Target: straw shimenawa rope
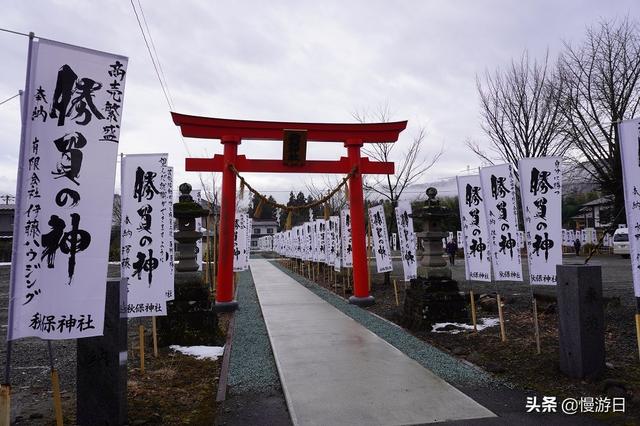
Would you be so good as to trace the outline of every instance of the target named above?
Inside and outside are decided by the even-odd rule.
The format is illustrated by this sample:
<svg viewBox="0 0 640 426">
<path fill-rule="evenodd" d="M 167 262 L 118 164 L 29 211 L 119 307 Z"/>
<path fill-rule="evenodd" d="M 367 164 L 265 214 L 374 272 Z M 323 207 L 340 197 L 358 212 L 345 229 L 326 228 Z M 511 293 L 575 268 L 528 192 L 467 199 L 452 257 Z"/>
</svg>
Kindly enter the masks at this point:
<svg viewBox="0 0 640 426">
<path fill-rule="evenodd" d="M 340 184 L 331 191 L 324 197 L 311 203 L 298 206 L 289 206 L 278 203 L 274 201 L 270 201 L 267 197 L 256 190 L 241 176 L 233 164 L 229 164 L 229 169 L 234 172 L 234 173 L 240 181 L 241 193 L 246 188 L 260 199 L 258 208 L 261 210 L 264 204 L 270 205 L 288 212 L 286 225 L 286 229 L 291 229 L 292 212 L 298 210 L 303 210 L 315 207 L 325 203 L 337 193 L 342 187 L 346 185 L 348 181 L 357 171 L 357 167 L 354 167 L 342 180 Z"/>
</svg>

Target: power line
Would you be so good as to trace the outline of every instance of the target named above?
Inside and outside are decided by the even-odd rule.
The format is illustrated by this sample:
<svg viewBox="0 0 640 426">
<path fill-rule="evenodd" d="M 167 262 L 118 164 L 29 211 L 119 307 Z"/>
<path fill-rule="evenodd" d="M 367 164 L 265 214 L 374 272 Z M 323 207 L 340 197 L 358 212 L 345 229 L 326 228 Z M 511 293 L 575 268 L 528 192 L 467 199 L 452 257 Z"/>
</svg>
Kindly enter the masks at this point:
<svg viewBox="0 0 640 426">
<path fill-rule="evenodd" d="M 2 105 L 17 97 L 21 95 L 21 94 L 19 91 L 18 93 L 1 102 L 0 101 L 0 105 Z"/>
</svg>

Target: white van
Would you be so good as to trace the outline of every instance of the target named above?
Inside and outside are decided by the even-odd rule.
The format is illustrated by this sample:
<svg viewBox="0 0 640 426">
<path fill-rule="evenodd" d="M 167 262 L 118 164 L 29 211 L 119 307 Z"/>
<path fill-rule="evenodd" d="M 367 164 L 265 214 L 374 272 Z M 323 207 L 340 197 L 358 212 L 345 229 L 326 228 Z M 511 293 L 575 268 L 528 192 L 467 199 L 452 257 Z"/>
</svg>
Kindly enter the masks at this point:
<svg viewBox="0 0 640 426">
<path fill-rule="evenodd" d="M 618 254 L 626 258 L 630 257 L 630 249 L 629 244 L 628 227 L 616 229 L 613 236 L 613 253 Z"/>
</svg>

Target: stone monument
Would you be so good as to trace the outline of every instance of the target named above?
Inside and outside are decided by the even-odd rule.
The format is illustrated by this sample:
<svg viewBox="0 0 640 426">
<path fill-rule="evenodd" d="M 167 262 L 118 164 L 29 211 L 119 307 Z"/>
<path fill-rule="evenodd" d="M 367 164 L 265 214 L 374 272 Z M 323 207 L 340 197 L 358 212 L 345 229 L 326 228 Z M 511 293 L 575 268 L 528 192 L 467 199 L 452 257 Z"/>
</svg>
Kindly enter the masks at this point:
<svg viewBox="0 0 640 426">
<path fill-rule="evenodd" d="M 420 231 L 416 233 L 417 243 L 418 277 L 412 280 L 406 295 L 403 313 L 403 321 L 405 326 L 413 330 L 429 330 L 432 325 L 437 322 L 468 321 L 468 316 L 466 300 L 459 291 L 457 282 L 451 279 L 451 270 L 443 256 L 442 239 L 445 235 L 442 229 L 442 220 L 453 214 L 449 209 L 440 205 L 435 188 L 431 187 L 425 190 L 428 198 L 423 208 L 411 215 L 416 220 L 414 224 L 419 227 Z"/>
<path fill-rule="evenodd" d="M 190 194 L 192 187 L 188 183 L 184 183 L 179 186 L 180 193 L 179 202 L 174 204 L 174 217 L 177 221 L 178 230 L 175 234 L 175 239 L 178 243 L 174 285 L 175 299 L 167 302 L 167 316 L 158 318 L 158 337 L 160 346 L 165 346 L 173 344 L 186 346 L 201 345 L 214 345 L 220 342 L 221 338 L 218 328 L 217 316 L 213 309 L 213 304 L 209 289 L 204 283 L 196 261 L 196 241 L 202 237 L 202 233 L 195 229 L 196 218 L 206 216 L 209 212 L 194 201 Z"/>
</svg>

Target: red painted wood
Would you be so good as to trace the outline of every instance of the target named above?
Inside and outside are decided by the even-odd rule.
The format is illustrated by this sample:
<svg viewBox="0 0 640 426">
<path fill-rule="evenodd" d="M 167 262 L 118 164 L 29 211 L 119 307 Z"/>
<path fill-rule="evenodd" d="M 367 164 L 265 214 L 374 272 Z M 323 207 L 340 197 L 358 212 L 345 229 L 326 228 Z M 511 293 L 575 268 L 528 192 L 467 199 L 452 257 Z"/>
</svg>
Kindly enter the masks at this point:
<svg viewBox="0 0 640 426">
<path fill-rule="evenodd" d="M 365 239 L 365 222 L 364 199 L 361 173 L 355 173 L 349 180 L 349 200 L 352 234 L 353 283 L 354 291 L 354 296 L 358 298 L 365 298 L 369 296 L 368 279 L 368 264 Z M 361 143 L 358 141 L 350 140 L 345 144 L 347 147 L 349 160 L 352 166 L 359 166 L 361 161 L 360 152 Z"/>
<path fill-rule="evenodd" d="M 214 139 L 221 139 L 226 136 L 233 136 L 247 140 L 269 140 L 282 141 L 284 129 L 307 130 L 307 141 L 324 142 L 344 142 L 348 139 L 357 139 L 365 143 L 382 142 L 396 142 L 400 132 L 406 128 L 407 121 L 384 123 L 314 123 L 280 122 L 223 119 L 188 115 L 171 112 L 175 124 L 181 127 L 183 136 L 188 137 Z"/>
<path fill-rule="evenodd" d="M 259 172 L 282 173 L 324 173 L 347 174 L 351 171 L 352 167 L 347 157 L 342 157 L 337 161 L 307 160 L 305 165 L 300 167 L 294 166 L 285 166 L 281 160 L 270 160 L 248 159 L 242 155 L 237 156 L 234 166 L 240 172 Z M 210 172 L 212 171 L 217 172 L 223 171 L 225 165 L 224 156 L 220 155 L 216 155 L 212 158 L 185 158 L 185 167 L 187 171 Z M 361 173 L 366 174 L 394 174 L 394 163 L 390 162 L 372 162 L 366 157 L 361 159 Z"/>
<path fill-rule="evenodd" d="M 222 200 L 220 210 L 220 226 L 219 247 L 218 270 L 215 298 L 216 302 L 227 303 L 233 301 L 233 260 L 234 230 L 236 203 L 236 174 L 227 168 L 222 168 Z M 224 150 L 224 160 L 227 164 L 231 164 L 235 162 L 237 155 L 238 140 L 223 140 Z"/>
</svg>

